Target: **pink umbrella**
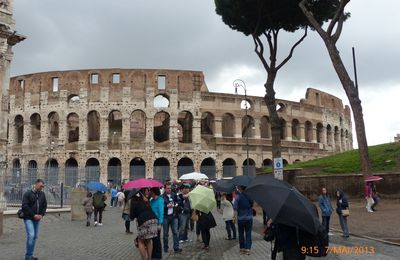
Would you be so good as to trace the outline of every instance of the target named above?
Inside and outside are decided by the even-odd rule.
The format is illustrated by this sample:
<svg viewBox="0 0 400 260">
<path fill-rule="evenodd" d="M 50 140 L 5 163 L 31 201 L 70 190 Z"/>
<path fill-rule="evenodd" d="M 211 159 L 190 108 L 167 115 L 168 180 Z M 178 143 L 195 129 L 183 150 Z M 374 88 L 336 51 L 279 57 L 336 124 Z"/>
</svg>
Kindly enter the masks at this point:
<svg viewBox="0 0 400 260">
<path fill-rule="evenodd" d="M 371 175 L 373 176 L 368 176 L 363 180 L 366 182 L 378 181 L 383 179 L 382 177 L 378 176 Z"/>
<path fill-rule="evenodd" d="M 151 179 L 147 179 L 141 178 L 142 179 L 133 180 L 129 181 L 123 185 L 123 189 L 132 189 L 136 188 L 138 189 L 142 188 L 155 187 L 162 187 L 163 185 L 163 184 L 156 180 Z"/>
</svg>

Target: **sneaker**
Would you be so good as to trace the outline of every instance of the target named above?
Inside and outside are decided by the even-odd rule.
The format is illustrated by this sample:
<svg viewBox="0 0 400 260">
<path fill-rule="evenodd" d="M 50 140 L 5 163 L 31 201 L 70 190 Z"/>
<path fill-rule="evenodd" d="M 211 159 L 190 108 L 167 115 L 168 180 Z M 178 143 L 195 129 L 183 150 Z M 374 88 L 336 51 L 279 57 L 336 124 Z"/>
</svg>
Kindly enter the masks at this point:
<svg viewBox="0 0 400 260">
<path fill-rule="evenodd" d="M 366 211 L 370 212 L 374 212 L 375 211 L 369 210 Z"/>
<path fill-rule="evenodd" d="M 184 240 L 180 240 L 179 243 L 184 243 L 185 241 Z"/>
<path fill-rule="evenodd" d="M 184 240 L 184 242 L 192 242 L 192 240 L 190 239 L 186 239 L 188 240 Z"/>
<path fill-rule="evenodd" d="M 225 240 L 231 240 L 231 238 L 230 237 L 226 237 Z"/>
<path fill-rule="evenodd" d="M 98 222 L 96 220 L 94 223 L 94 226 L 97 226 L 98 224 Z"/>
<path fill-rule="evenodd" d="M 104 225 L 102 223 L 98 223 L 99 227 L 100 226 Z"/>
</svg>

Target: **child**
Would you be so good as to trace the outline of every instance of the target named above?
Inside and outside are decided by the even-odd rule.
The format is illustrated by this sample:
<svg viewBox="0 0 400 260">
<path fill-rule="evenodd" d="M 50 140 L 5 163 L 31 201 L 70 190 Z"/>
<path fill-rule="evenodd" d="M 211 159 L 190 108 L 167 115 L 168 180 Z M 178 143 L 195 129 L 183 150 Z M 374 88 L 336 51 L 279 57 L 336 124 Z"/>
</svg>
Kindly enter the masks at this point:
<svg viewBox="0 0 400 260">
<path fill-rule="evenodd" d="M 87 217 L 87 221 L 86 226 L 90 226 L 90 222 L 91 216 L 93 212 L 94 207 L 93 206 L 93 202 L 92 193 L 90 192 L 88 192 L 86 197 L 83 201 L 82 206 L 83 204 Z"/>
</svg>

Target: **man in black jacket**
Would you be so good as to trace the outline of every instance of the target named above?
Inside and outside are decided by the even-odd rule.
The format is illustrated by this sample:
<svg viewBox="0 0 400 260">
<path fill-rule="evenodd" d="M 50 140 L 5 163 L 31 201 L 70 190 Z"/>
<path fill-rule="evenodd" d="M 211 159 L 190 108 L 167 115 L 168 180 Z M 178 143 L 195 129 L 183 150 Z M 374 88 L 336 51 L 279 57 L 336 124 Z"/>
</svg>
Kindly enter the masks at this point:
<svg viewBox="0 0 400 260">
<path fill-rule="evenodd" d="M 39 223 L 42 218 L 45 214 L 47 209 L 47 203 L 45 195 L 43 191 L 44 187 L 44 181 L 41 179 L 37 179 L 34 186 L 32 190 L 29 190 L 24 193 L 22 201 L 22 209 L 24 217 L 24 222 L 27 236 L 26 247 L 26 251 L 25 260 L 36 260 L 37 258 L 32 256 L 33 254 L 39 230 Z"/>
<path fill-rule="evenodd" d="M 163 195 L 164 201 L 164 213 L 163 232 L 164 252 L 168 254 L 168 244 L 169 230 L 171 227 L 173 238 L 173 248 L 175 253 L 179 253 L 183 250 L 179 248 L 178 217 L 178 211 L 177 213 L 178 205 L 178 198 L 176 194 L 172 192 L 171 184 L 167 184 L 164 186 L 165 190 Z"/>
</svg>

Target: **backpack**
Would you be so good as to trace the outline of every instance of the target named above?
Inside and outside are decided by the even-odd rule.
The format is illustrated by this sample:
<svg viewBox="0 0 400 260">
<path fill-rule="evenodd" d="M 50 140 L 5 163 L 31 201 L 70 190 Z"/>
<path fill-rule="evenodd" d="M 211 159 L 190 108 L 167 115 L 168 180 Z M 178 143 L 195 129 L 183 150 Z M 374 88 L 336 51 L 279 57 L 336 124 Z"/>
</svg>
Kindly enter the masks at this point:
<svg viewBox="0 0 400 260">
<path fill-rule="evenodd" d="M 95 193 L 93 196 L 93 206 L 98 209 L 100 208 L 104 208 L 105 207 L 104 198 L 104 194 L 100 193 Z"/>
<path fill-rule="evenodd" d="M 328 253 L 329 239 L 328 233 L 322 225 L 320 225 L 318 229 L 317 234 L 314 235 L 305 231 L 299 230 L 298 231 L 298 239 L 300 247 L 304 247 L 310 249 L 312 250 L 306 250 L 306 255 L 314 257 L 322 257 L 327 256 Z"/>
</svg>

